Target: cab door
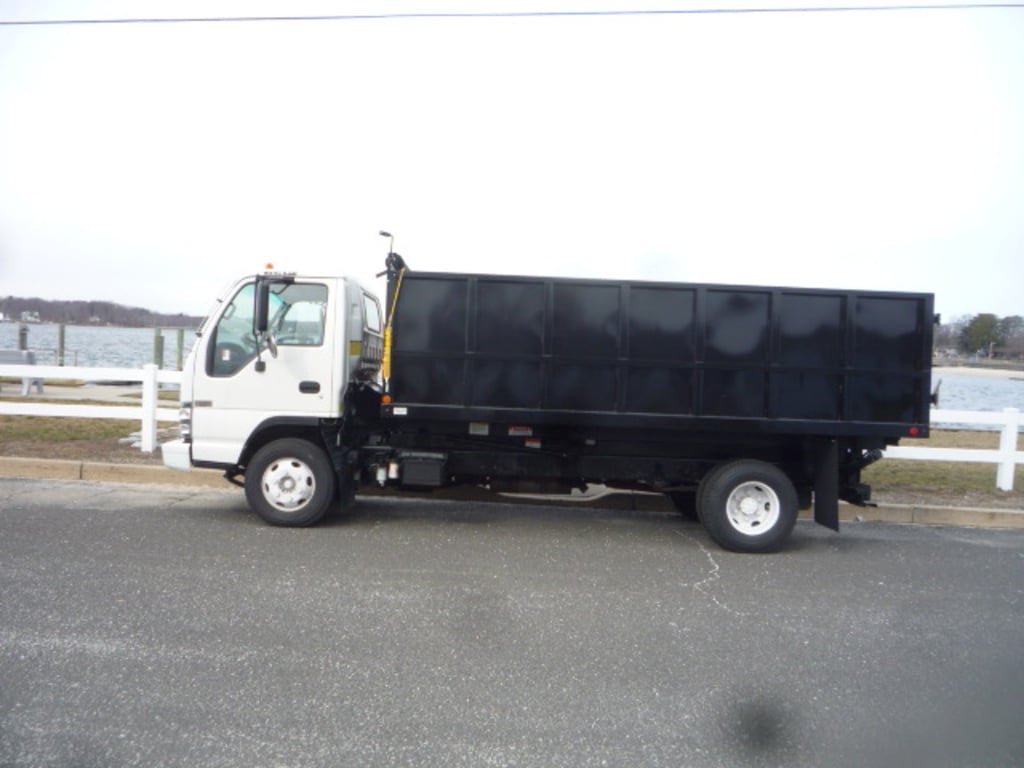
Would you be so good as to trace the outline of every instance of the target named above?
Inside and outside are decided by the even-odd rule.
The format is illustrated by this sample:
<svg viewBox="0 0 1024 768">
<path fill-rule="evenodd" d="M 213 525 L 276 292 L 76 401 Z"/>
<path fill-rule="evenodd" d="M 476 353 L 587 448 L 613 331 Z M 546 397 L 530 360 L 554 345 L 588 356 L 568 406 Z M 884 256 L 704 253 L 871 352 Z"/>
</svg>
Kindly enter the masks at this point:
<svg viewBox="0 0 1024 768">
<path fill-rule="evenodd" d="M 256 280 L 242 284 L 207 333 L 196 367 L 193 395 L 192 460 L 196 463 L 235 465 L 248 438 L 259 425 L 271 418 L 316 419 L 336 415 L 333 374 L 334 325 L 326 320 L 333 315 L 331 290 L 327 282 L 270 279 L 268 333 L 258 337 L 254 331 Z"/>
</svg>

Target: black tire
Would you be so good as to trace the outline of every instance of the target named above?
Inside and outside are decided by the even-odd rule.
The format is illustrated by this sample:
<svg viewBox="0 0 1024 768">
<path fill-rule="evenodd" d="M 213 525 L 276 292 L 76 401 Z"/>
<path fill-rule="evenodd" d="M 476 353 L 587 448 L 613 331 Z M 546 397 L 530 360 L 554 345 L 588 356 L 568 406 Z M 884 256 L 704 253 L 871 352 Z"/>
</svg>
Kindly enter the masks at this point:
<svg viewBox="0 0 1024 768">
<path fill-rule="evenodd" d="M 718 465 L 706 475 L 700 486 L 698 502 L 702 522 L 713 539 L 722 547 L 732 551 L 754 553 L 774 551 L 784 543 L 791 533 L 797 519 L 798 501 L 794 486 L 785 473 L 772 464 L 755 460 L 735 460 Z"/>
<path fill-rule="evenodd" d="M 665 493 L 672 503 L 677 512 L 684 518 L 691 521 L 699 521 L 700 519 L 698 512 L 697 499 L 697 495 L 696 491 L 678 491 Z"/>
<path fill-rule="evenodd" d="M 245 494 L 250 507 L 267 522 L 274 525 L 298 527 L 313 525 L 322 519 L 336 499 L 336 480 L 334 470 L 323 450 L 312 443 L 303 439 L 287 438 L 271 442 L 259 449 L 245 469 Z"/>
</svg>

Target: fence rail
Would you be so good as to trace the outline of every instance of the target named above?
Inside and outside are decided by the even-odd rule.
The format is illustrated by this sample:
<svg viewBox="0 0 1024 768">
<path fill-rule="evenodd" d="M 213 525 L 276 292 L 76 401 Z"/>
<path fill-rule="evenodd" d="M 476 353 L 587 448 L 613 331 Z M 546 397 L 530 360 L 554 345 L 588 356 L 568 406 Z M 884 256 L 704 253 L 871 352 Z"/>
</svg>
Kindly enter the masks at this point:
<svg viewBox="0 0 1024 768">
<path fill-rule="evenodd" d="M 1005 408 L 1000 412 L 933 409 L 930 415 L 931 425 L 975 425 L 979 424 L 1000 426 L 999 449 L 968 449 L 909 446 L 894 446 L 885 451 L 885 457 L 896 459 L 988 463 L 997 463 L 996 487 L 1000 490 L 1012 492 L 1014 485 L 1015 464 L 1024 463 L 1024 452 L 1017 450 L 1018 433 L 1021 423 L 1021 412 L 1015 408 Z"/>
<path fill-rule="evenodd" d="M 181 371 L 164 371 L 151 363 L 139 369 L 18 365 L 0 365 L 0 377 L 37 378 L 56 380 L 78 380 L 96 382 L 141 383 L 141 403 L 137 406 L 87 405 L 0 400 L 0 414 L 109 419 L 138 419 L 141 424 L 141 450 L 149 454 L 157 448 L 157 421 L 177 421 L 179 409 L 159 407 L 158 390 L 161 383 L 180 384 L 182 376 Z"/>
<path fill-rule="evenodd" d="M 122 418 L 139 419 L 141 423 L 141 450 L 147 453 L 156 449 L 156 427 L 158 421 L 177 421 L 177 408 L 163 408 L 158 405 L 157 394 L 160 383 L 181 384 L 181 371 L 165 371 L 150 363 L 139 369 L 9 365 L 0 365 L 0 377 L 34 378 L 142 383 L 142 398 L 139 406 L 77 405 L 0 400 L 0 414 L 9 414 L 88 418 Z M 969 449 L 899 446 L 886 449 L 885 454 L 887 458 L 914 460 L 992 463 L 997 465 L 996 488 L 1006 491 L 1013 490 L 1015 465 L 1024 463 L 1024 452 L 1017 450 L 1017 438 L 1021 423 L 1021 412 L 1015 408 L 1006 408 L 999 412 L 932 409 L 931 425 L 993 425 L 1001 427 L 999 449 Z"/>
</svg>

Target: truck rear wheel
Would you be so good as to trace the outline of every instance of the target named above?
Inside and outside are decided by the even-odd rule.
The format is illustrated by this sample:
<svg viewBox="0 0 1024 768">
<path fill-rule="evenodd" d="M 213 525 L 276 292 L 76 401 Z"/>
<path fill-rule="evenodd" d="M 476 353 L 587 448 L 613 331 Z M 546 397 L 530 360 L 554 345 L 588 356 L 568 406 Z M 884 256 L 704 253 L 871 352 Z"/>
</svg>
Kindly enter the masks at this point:
<svg viewBox="0 0 1024 768">
<path fill-rule="evenodd" d="M 774 465 L 755 460 L 735 460 L 716 466 L 705 478 L 701 485 L 698 502 L 702 521 L 712 538 L 724 548 L 739 552 L 768 552 L 779 548 L 789 536 L 796 522 L 798 503 L 796 491 L 788 477 Z"/>
<path fill-rule="evenodd" d="M 245 469 L 245 494 L 250 507 L 268 523 L 281 526 L 308 526 L 320 521 L 336 498 L 334 470 L 323 451 L 312 443 L 302 439 L 286 438 L 271 442 L 259 449 Z"/>
</svg>

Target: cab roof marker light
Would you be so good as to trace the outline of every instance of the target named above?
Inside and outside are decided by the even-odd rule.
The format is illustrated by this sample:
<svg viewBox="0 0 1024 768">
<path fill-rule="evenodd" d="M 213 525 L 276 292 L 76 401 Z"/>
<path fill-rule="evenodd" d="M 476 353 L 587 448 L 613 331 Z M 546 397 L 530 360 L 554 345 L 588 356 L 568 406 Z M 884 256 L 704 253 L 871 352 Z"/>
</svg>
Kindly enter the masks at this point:
<svg viewBox="0 0 1024 768">
<path fill-rule="evenodd" d="M 268 261 L 265 266 L 261 276 L 266 277 L 275 277 L 286 278 L 295 277 L 298 273 L 294 271 L 283 271 L 274 269 L 274 264 Z"/>
</svg>

